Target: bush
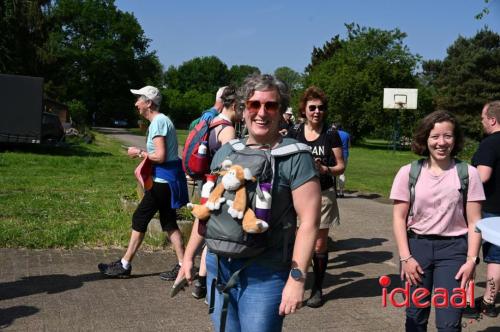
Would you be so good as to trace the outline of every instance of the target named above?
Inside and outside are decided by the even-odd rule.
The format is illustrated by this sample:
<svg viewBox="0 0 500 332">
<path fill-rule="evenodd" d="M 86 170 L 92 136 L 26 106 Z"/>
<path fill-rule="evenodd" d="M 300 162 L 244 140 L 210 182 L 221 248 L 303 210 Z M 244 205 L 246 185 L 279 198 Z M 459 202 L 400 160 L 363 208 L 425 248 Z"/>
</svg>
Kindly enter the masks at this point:
<svg viewBox="0 0 500 332">
<path fill-rule="evenodd" d="M 67 103 L 72 120 L 74 122 L 74 126 L 80 130 L 81 130 L 88 125 L 88 111 L 84 104 L 81 101 L 74 99 Z"/>
</svg>

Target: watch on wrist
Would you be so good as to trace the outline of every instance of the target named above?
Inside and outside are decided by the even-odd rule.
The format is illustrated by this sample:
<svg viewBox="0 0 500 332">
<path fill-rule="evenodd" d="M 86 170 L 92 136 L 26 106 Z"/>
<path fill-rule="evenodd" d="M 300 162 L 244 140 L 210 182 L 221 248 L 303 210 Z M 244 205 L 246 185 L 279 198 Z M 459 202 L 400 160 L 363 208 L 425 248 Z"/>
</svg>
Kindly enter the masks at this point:
<svg viewBox="0 0 500 332">
<path fill-rule="evenodd" d="M 300 269 L 296 268 L 292 268 L 290 271 L 290 275 L 293 279 L 297 281 L 301 281 L 305 280 L 304 274 Z"/>
<path fill-rule="evenodd" d="M 467 256 L 467 260 L 470 261 L 472 261 L 476 264 L 474 265 L 478 265 L 480 262 L 481 261 L 479 257 L 477 256 Z"/>
</svg>

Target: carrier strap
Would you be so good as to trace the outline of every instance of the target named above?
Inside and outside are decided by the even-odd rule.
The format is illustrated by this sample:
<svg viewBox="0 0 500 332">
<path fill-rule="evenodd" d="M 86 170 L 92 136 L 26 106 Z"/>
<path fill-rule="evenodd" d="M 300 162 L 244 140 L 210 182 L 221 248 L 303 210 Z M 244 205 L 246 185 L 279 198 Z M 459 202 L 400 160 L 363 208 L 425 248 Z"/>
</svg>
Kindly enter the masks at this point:
<svg viewBox="0 0 500 332">
<path fill-rule="evenodd" d="M 463 205 L 463 214 L 467 224 L 467 217 L 466 210 L 468 190 L 469 181 L 468 168 L 467 163 L 462 161 L 458 159 L 455 159 L 455 166 L 457 171 L 461 186 L 460 191 L 462 195 Z M 410 195 L 408 217 L 413 216 L 413 207 L 415 199 L 415 189 L 417 181 L 424 163 L 425 159 L 420 159 L 412 162 L 410 167 L 409 178 L 408 182 Z"/>
<path fill-rule="evenodd" d="M 229 279 L 225 284 L 221 282 L 220 273 L 220 260 L 218 255 L 215 255 L 217 263 L 217 277 L 212 280 L 210 293 L 209 314 L 213 313 L 215 309 L 215 290 L 216 290 L 223 295 L 223 304 L 221 309 L 220 326 L 219 332 L 224 332 L 226 324 L 227 318 L 229 299 L 229 292 L 231 288 L 235 287 L 239 280 L 239 275 L 241 271 L 242 271 L 255 261 L 258 256 L 248 259 L 244 262 L 243 266 L 232 274 Z"/>
<path fill-rule="evenodd" d="M 295 142 L 297 143 L 292 143 L 270 150 L 271 156 L 278 157 L 290 155 L 300 152 L 310 152 L 312 148 L 303 143 Z M 250 145 L 245 145 L 241 139 L 234 139 L 229 142 L 231 146 L 234 151 L 242 151 Z"/>
</svg>

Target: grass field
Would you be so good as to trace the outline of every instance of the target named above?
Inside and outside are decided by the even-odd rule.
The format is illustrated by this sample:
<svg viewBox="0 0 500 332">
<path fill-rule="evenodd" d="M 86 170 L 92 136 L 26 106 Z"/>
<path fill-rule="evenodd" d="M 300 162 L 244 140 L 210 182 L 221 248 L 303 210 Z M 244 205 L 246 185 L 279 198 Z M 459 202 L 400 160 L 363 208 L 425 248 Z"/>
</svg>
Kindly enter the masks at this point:
<svg viewBox="0 0 500 332">
<path fill-rule="evenodd" d="M 376 141 L 368 141 L 364 144 L 350 148 L 350 154 L 346 171 L 346 190 L 351 191 L 359 191 L 367 193 L 376 193 L 388 198 L 393 179 L 400 167 L 419 157 L 409 151 L 394 151 L 388 148 L 386 144 L 379 143 Z"/>
<path fill-rule="evenodd" d="M 113 141 L 97 133 L 95 144 L 81 144 L 63 148 L 34 146 L 5 150 L 0 153 L 0 247 L 26 247 L 30 248 L 69 247 L 126 246 L 129 237 L 131 213 L 123 210 L 120 199 L 125 196 L 136 196 L 136 187 L 133 171 L 137 161 L 128 159 L 118 143 Z M 147 237 L 146 244 L 156 248 L 163 243 L 163 238 Z"/>
<path fill-rule="evenodd" d="M 120 200 L 125 197 L 137 201 L 136 182 L 132 173 L 138 161 L 127 158 L 120 144 L 100 134 L 96 134 L 96 141 L 92 144 L 78 143 L 63 147 L 26 146 L 21 148 L 12 148 L 0 150 L 0 247 L 18 247 L 39 248 L 62 247 L 124 247 L 128 243 L 132 211 L 125 211 Z M 393 151 L 387 147 L 387 142 L 379 140 L 367 140 L 351 149 L 347 173 L 347 190 L 380 195 L 387 198 L 395 174 L 401 166 L 418 157 L 409 151 Z M 156 249 L 166 244 L 163 235 L 146 236 L 145 245 Z M 470 154 L 477 148 L 472 142 L 461 157 L 465 160 L 470 160 Z M 184 144 L 188 130 L 178 130 L 178 144 Z M 182 218 L 190 218 L 190 213 L 184 209 L 180 213 Z"/>
</svg>

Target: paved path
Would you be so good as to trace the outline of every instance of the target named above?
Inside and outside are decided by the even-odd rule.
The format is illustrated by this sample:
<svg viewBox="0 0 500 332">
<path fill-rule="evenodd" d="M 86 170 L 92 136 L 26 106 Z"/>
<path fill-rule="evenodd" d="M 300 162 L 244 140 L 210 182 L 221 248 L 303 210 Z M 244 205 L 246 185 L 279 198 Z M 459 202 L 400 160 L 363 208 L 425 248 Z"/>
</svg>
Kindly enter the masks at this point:
<svg viewBox="0 0 500 332">
<path fill-rule="evenodd" d="M 168 296 L 172 282 L 160 281 L 158 274 L 176 262 L 172 251 L 140 252 L 134 261 L 133 278 L 120 280 L 116 279 L 103 279 L 97 272 L 96 263 L 118 259 L 123 250 L 110 249 L 42 250 L 10 249 L 0 249 L 0 330 L 15 331 L 212 331 L 206 306 L 202 301 L 193 299 L 189 292 L 183 292 L 173 299 Z M 397 285 L 397 256 L 391 229 L 391 206 L 373 200 L 350 196 L 339 200 L 342 221 L 341 226 L 331 229 L 330 256 L 325 284 L 325 295 L 327 302 L 319 309 L 304 308 L 285 319 L 284 331 L 404 331 L 404 314 L 401 308 L 381 307 L 381 290 L 377 279 L 382 275 L 390 275 L 393 285 Z M 500 331 L 500 319 L 485 318 L 478 321 L 467 322 L 464 331 Z M 478 270 L 477 280 L 484 281 L 484 264 Z M 483 288 L 476 286 L 476 295 L 483 293 Z"/>
</svg>

